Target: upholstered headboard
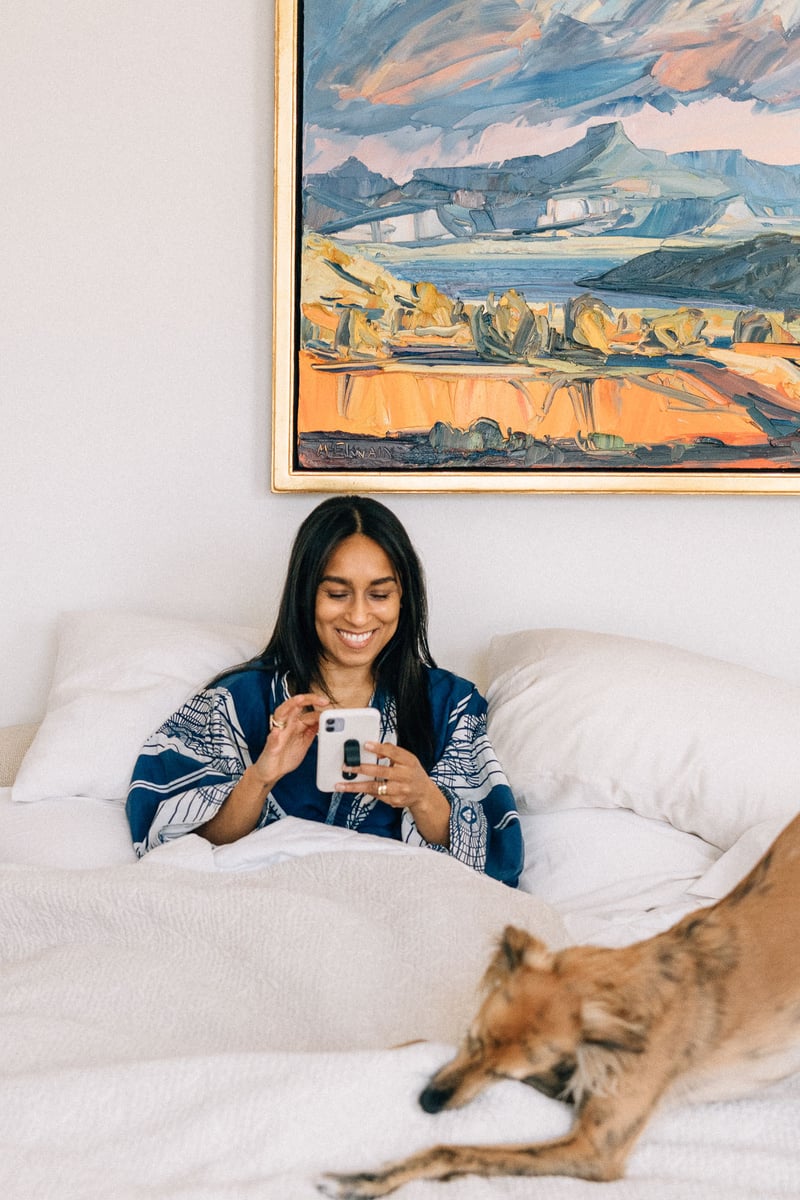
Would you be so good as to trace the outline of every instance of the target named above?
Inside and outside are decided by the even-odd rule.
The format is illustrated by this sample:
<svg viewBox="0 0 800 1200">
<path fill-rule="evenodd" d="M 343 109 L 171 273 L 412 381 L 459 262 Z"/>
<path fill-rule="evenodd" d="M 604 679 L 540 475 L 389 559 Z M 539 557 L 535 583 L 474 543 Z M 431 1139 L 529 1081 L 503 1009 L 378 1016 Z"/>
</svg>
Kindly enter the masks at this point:
<svg viewBox="0 0 800 1200">
<path fill-rule="evenodd" d="M 11 726 L 0 728 L 0 787 L 8 787 L 12 785 L 21 762 L 35 735 L 38 725 L 34 723 Z"/>
</svg>

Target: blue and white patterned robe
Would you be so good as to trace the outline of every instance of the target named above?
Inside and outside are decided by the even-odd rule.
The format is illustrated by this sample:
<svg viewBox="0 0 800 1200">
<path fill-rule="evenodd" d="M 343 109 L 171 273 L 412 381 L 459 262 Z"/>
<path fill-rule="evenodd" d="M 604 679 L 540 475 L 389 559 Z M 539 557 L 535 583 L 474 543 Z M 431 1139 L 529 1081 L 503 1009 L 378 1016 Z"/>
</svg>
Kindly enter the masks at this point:
<svg viewBox="0 0 800 1200">
<path fill-rule="evenodd" d="M 196 829 L 211 819 L 247 768 L 258 758 L 266 741 L 270 713 L 289 697 L 284 677 L 274 671 L 245 667 L 191 698 L 147 741 L 136 764 L 125 807 L 137 853 L 141 855 L 158 844 Z M 456 859 L 515 887 L 523 865 L 523 841 L 514 798 L 486 734 L 486 702 L 471 683 L 439 668 L 427 670 L 434 728 L 435 764 L 430 774 L 451 804 L 449 853 Z M 317 745 L 315 739 L 301 765 L 278 782 L 267 797 L 257 828 L 291 815 L 427 846 L 409 813 L 362 794 L 319 792 L 315 784 Z M 378 692 L 371 702 L 382 711 L 382 741 L 396 741 L 395 700 Z"/>
</svg>

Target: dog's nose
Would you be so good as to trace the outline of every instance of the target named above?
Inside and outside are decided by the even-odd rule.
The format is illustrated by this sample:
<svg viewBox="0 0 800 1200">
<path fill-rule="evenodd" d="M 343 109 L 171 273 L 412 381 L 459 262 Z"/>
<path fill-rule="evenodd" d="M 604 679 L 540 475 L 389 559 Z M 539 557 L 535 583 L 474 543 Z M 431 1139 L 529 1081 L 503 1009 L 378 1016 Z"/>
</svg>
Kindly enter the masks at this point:
<svg viewBox="0 0 800 1200">
<path fill-rule="evenodd" d="M 420 1095 L 419 1102 L 422 1109 L 428 1113 L 433 1114 L 440 1112 L 446 1105 L 453 1094 L 453 1088 L 443 1088 L 430 1083 Z"/>
</svg>

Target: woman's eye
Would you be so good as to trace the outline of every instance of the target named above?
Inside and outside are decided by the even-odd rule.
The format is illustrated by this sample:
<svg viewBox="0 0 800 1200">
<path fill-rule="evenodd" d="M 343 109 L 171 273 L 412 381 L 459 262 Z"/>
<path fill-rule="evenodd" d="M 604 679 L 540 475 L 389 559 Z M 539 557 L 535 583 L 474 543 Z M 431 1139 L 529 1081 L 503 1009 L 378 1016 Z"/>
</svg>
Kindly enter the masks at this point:
<svg viewBox="0 0 800 1200">
<path fill-rule="evenodd" d="M 351 593 L 347 591 L 336 591 L 326 590 L 325 595 L 329 600 L 343 602 L 350 598 Z M 392 593 L 385 591 L 380 592 L 370 592 L 368 595 L 370 600 L 374 602 L 384 602 L 391 598 Z"/>
</svg>

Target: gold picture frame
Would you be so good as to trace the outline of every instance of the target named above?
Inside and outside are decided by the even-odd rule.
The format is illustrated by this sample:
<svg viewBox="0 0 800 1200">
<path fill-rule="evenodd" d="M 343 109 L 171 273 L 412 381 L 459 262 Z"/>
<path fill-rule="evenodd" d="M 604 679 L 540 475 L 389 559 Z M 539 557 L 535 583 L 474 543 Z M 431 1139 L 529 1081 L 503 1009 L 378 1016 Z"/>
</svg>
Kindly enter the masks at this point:
<svg viewBox="0 0 800 1200">
<path fill-rule="evenodd" d="M 709 128 L 686 134 L 692 110 L 681 91 L 692 67 L 670 22 L 659 12 L 659 42 L 628 71 L 631 30 L 620 26 L 618 54 L 610 52 L 608 21 L 592 62 L 582 62 L 588 98 L 582 116 L 565 99 L 561 117 L 552 77 L 536 65 L 556 58 L 565 29 L 531 25 L 536 7 L 510 4 L 504 29 L 481 27 L 482 5 L 474 4 L 468 28 L 446 27 L 447 7 L 378 0 L 276 0 L 275 45 L 272 476 L 273 491 L 452 492 L 800 493 L 800 293 L 800 198 L 800 136 L 787 149 L 785 131 L 798 127 L 794 98 L 770 106 L 740 82 L 735 98 L 709 83 L 694 100 L 698 114 L 736 112 L 742 119 L 725 127 L 724 147 L 709 145 Z M 528 101 L 509 123 L 480 126 L 481 98 L 518 95 L 525 60 Z M 682 119 L 684 149 L 649 147 L 638 132 L 669 108 Z M 706 54 L 722 34 L 709 2 L 707 31 L 694 37 L 693 54 Z M 783 42 L 774 36 L 760 67 L 780 68 Z M 781 29 L 779 3 L 760 4 L 765 27 Z M 744 133 L 770 149 L 771 161 L 751 158 Z M 416 128 L 402 125 L 405 97 L 413 96 Z M 474 143 L 492 134 L 495 143 L 482 162 Z M 375 132 L 365 132 L 365 111 L 376 116 Z M 657 82 L 659 106 L 645 115 Z"/>
</svg>

